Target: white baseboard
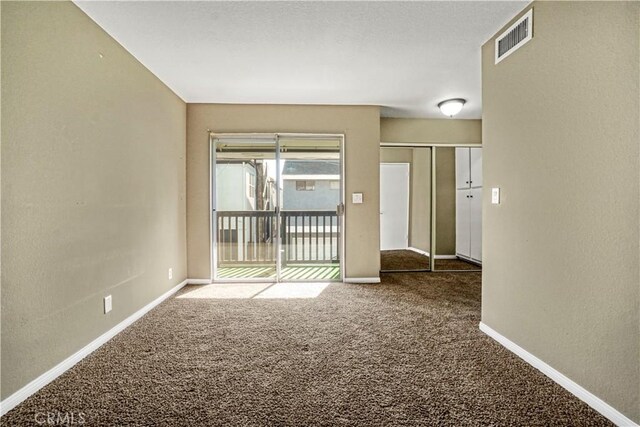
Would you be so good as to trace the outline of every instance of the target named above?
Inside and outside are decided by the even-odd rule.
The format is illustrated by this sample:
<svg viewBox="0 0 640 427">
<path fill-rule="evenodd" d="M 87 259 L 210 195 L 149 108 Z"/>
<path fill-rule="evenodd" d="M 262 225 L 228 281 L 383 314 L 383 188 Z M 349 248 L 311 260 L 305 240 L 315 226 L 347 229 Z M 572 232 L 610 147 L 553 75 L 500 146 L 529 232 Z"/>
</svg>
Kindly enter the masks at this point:
<svg viewBox="0 0 640 427">
<path fill-rule="evenodd" d="M 381 281 L 379 277 L 366 277 L 362 278 L 346 278 L 342 281 L 346 283 L 363 284 L 371 284 L 380 283 L 380 280 Z"/>
<path fill-rule="evenodd" d="M 482 262 L 479 260 L 474 259 L 470 257 L 464 256 L 466 255 L 456 254 L 457 257 L 463 260 L 476 264 L 482 265 Z"/>
<path fill-rule="evenodd" d="M 435 254 L 434 259 L 457 259 L 459 258 L 455 255 L 436 255 Z"/>
<path fill-rule="evenodd" d="M 139 319 L 152 309 L 184 287 L 187 283 L 191 283 L 189 278 L 182 282 L 160 296 L 134 313 L 94 340 L 52 368 L 33 380 L 1 402 L 0 403 L 0 417 L 12 409 L 65 372 L 91 353 L 107 342 L 116 335 Z"/>
<path fill-rule="evenodd" d="M 492 338 L 554 381 L 618 426 L 631 427 L 638 425 L 608 404 L 543 361 L 497 332 L 485 324 L 480 322 L 479 326 L 480 330 Z"/>
<path fill-rule="evenodd" d="M 207 285 L 212 283 L 211 279 L 187 279 L 187 284 L 192 285 Z"/>
<path fill-rule="evenodd" d="M 420 255 L 430 256 L 429 252 L 424 251 L 420 249 L 412 247 L 408 247 L 408 250 L 410 250 L 417 253 L 422 254 Z"/>
</svg>

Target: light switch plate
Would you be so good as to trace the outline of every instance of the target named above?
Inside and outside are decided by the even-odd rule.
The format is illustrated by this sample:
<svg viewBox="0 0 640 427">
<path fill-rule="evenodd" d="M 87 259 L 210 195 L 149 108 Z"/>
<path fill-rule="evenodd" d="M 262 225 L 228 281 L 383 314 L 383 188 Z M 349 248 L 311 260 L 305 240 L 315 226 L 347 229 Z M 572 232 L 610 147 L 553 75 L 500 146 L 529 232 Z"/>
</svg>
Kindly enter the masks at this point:
<svg viewBox="0 0 640 427">
<path fill-rule="evenodd" d="M 112 297 L 113 296 L 109 295 L 104 298 L 104 312 L 105 314 L 111 311 L 112 309 Z"/>
<path fill-rule="evenodd" d="M 493 187 L 491 193 L 491 203 L 496 205 L 500 204 L 500 188 L 498 187 Z"/>
<path fill-rule="evenodd" d="M 363 193 L 352 193 L 352 203 L 355 204 L 362 204 L 363 202 Z"/>
</svg>

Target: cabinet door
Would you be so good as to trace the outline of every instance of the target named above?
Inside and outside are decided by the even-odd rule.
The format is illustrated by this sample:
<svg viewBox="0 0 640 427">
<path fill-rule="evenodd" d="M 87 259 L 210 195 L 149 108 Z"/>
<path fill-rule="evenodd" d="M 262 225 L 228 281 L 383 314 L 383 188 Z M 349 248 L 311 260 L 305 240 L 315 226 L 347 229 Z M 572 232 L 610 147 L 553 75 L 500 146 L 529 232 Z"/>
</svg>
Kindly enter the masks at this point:
<svg viewBox="0 0 640 427">
<path fill-rule="evenodd" d="M 470 176 L 470 157 L 469 148 L 462 148 L 458 147 L 455 149 L 456 167 L 456 188 L 460 189 L 465 188 L 469 188 Z"/>
<path fill-rule="evenodd" d="M 470 190 L 456 190 L 456 253 L 470 258 Z"/>
<path fill-rule="evenodd" d="M 470 148 L 470 187 L 482 187 L 482 148 Z"/>
<path fill-rule="evenodd" d="M 469 223 L 470 233 L 470 258 L 480 261 L 482 260 L 482 188 L 477 188 L 469 190 L 470 198 L 470 219 Z"/>
</svg>

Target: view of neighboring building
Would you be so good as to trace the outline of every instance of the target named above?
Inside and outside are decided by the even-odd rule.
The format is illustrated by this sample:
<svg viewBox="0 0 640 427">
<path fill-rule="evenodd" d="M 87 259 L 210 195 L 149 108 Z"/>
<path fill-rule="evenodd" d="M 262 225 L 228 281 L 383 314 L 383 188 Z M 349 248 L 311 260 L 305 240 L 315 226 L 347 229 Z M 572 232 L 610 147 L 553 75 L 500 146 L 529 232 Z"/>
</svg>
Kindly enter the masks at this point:
<svg viewBox="0 0 640 427">
<path fill-rule="evenodd" d="M 338 160 L 285 160 L 282 174 L 283 186 L 283 209 L 288 210 L 335 210 L 340 200 L 340 164 Z"/>
<path fill-rule="evenodd" d="M 259 242 L 273 242 L 275 230 L 274 219 L 273 215 L 259 216 L 249 215 L 245 212 L 268 211 L 274 209 L 277 193 L 275 180 L 270 174 L 269 163 L 261 160 L 226 160 L 217 162 L 216 173 L 217 190 L 216 197 L 216 205 L 218 230 L 217 235 L 218 243 L 221 248 L 218 252 L 219 263 L 230 261 L 251 261 L 261 258 L 274 258 L 273 248 L 267 250 L 266 253 L 248 250 L 247 244 Z"/>
<path fill-rule="evenodd" d="M 250 211 L 274 209 L 276 197 L 276 187 L 275 180 L 269 175 L 268 164 L 262 161 L 232 161 L 217 162 L 216 180 L 223 185 L 218 186 L 218 191 L 216 196 L 218 211 Z"/>
</svg>

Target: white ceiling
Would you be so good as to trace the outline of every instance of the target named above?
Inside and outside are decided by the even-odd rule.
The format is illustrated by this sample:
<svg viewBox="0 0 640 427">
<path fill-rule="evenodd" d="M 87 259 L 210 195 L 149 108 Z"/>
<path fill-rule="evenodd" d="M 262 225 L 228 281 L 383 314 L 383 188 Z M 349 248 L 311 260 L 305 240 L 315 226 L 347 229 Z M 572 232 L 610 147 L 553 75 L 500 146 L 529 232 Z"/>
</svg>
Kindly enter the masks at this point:
<svg viewBox="0 0 640 427">
<path fill-rule="evenodd" d="M 481 71 L 480 46 L 525 6 L 526 2 L 321 2 L 213 2 L 168 1 L 162 2 L 136 1 L 124 2 L 76 1 L 77 5 L 156 75 L 186 101 L 192 103 L 353 104 L 383 105 L 382 115 L 390 117 L 443 117 L 435 105 L 444 98 L 463 97 L 469 101 L 457 118 L 481 118 Z"/>
</svg>

